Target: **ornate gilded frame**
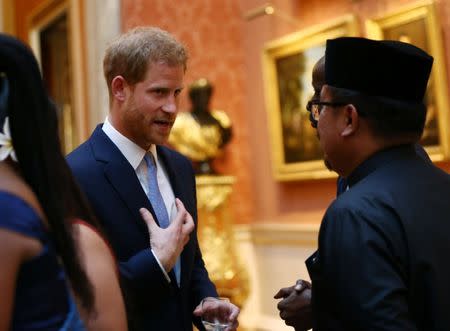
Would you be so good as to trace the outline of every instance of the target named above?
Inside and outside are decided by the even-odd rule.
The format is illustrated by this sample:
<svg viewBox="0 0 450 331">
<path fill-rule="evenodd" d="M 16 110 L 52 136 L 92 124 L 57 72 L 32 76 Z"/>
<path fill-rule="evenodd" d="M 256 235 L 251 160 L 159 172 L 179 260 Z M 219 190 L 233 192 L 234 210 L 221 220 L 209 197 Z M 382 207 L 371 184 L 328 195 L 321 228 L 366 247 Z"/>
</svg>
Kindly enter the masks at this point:
<svg viewBox="0 0 450 331">
<path fill-rule="evenodd" d="M 396 11 L 380 17 L 372 19 L 366 21 L 366 29 L 368 37 L 374 39 L 396 39 L 406 41 L 424 49 L 434 57 L 434 63 L 428 87 L 426 101 L 428 108 L 427 123 L 425 127 L 422 143 L 433 161 L 440 161 L 448 158 L 450 153 L 450 134 L 448 124 L 450 120 L 448 108 L 448 88 L 446 76 L 447 72 L 445 66 L 442 37 L 440 31 L 440 27 L 433 1 L 420 1 L 409 6 L 401 8 Z"/>
<path fill-rule="evenodd" d="M 89 135 L 87 99 L 85 62 L 83 28 L 84 23 L 82 15 L 84 7 L 84 0 L 44 0 L 26 18 L 26 24 L 28 32 L 29 43 L 35 54 L 39 63 L 41 64 L 41 48 L 39 35 L 45 29 L 54 21 L 63 14 L 67 15 L 68 29 L 68 39 L 69 43 L 68 47 L 69 57 L 71 64 L 70 76 L 72 85 L 70 90 L 71 104 L 64 104 L 62 107 L 62 113 L 68 115 L 60 117 L 60 124 L 65 143 L 62 147 L 65 153 L 69 153 L 79 144 L 88 138 Z"/>
<path fill-rule="evenodd" d="M 278 180 L 283 181 L 324 178 L 337 176 L 325 168 L 315 130 L 310 126 L 309 115 L 306 110 L 306 103 L 314 93 L 311 84 L 311 74 L 314 63 L 324 54 L 326 40 L 343 36 L 356 36 L 358 32 L 358 26 L 354 15 L 348 15 L 332 21 L 305 29 L 270 42 L 265 45 L 263 52 L 263 68 L 265 83 L 265 90 L 269 129 L 271 141 L 271 152 L 274 177 Z"/>
</svg>

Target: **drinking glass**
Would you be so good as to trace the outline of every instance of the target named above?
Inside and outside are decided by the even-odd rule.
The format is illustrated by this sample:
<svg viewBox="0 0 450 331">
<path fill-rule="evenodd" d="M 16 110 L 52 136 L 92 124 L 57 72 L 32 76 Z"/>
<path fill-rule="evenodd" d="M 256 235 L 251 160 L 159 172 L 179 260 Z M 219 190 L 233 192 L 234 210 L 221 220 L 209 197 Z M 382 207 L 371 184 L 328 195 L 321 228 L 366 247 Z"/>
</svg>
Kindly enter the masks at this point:
<svg viewBox="0 0 450 331">
<path fill-rule="evenodd" d="M 204 326 L 207 331 L 226 331 L 227 327 L 231 325 L 228 319 L 231 312 L 231 309 L 229 305 L 225 305 L 222 303 L 229 303 L 229 298 L 217 298 L 209 297 L 202 300 L 201 305 L 203 312 L 202 318 L 202 322 Z"/>
</svg>

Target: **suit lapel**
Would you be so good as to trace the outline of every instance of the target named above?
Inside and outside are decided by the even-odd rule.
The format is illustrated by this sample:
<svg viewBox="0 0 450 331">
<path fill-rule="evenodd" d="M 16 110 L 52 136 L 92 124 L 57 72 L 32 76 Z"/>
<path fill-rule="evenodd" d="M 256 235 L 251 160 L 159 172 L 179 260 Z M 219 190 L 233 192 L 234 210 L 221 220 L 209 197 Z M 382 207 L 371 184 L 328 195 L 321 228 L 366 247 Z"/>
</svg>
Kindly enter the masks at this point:
<svg viewBox="0 0 450 331">
<path fill-rule="evenodd" d="M 135 222 L 139 226 L 142 231 L 148 232 L 147 228 L 139 213 L 139 209 L 143 207 L 147 208 L 153 215 L 156 220 L 153 210 L 144 191 L 143 190 L 133 168 L 120 151 L 106 135 L 99 125 L 94 132 L 91 139 L 91 144 L 95 158 L 100 162 L 104 162 L 104 173 L 109 182 L 126 206 Z"/>
<path fill-rule="evenodd" d="M 128 173 L 125 166 L 120 164 L 110 163 L 105 166 L 105 174 L 108 179 L 129 209 L 141 231 L 148 235 L 148 229 L 141 217 L 139 211 L 142 207 L 146 208 L 151 212 L 156 223 L 159 224 L 153 209 L 146 195 L 141 186 L 133 169 L 126 159 L 125 160 L 128 166 L 132 171 L 132 173 Z M 170 271 L 168 274 L 171 279 L 172 284 L 177 285 L 176 277 L 174 272 Z"/>
<path fill-rule="evenodd" d="M 133 168 L 114 143 L 108 138 L 99 125 L 94 132 L 91 139 L 91 144 L 95 158 L 100 162 L 105 163 L 104 168 L 105 175 L 113 188 L 121 198 L 128 209 L 132 217 L 142 233 L 148 234 L 148 230 L 139 213 L 139 209 L 143 207 L 148 209 L 152 214 L 155 221 L 159 225 L 157 218 L 145 192 L 144 192 Z M 164 161 L 172 187 L 176 196 L 180 190 L 180 186 L 175 179 L 173 165 L 167 158 Z M 177 288 L 177 282 L 173 270 L 168 273 L 172 283 Z"/>
<path fill-rule="evenodd" d="M 185 170 L 180 167 L 170 156 L 170 150 L 161 146 L 157 147 L 158 158 L 160 158 L 164 165 L 171 185 L 173 191 L 176 198 L 179 198 L 182 202 L 186 201 L 186 196 L 187 192 L 183 185 L 183 181 L 182 181 Z M 181 257 L 180 287 L 184 286 L 186 279 L 186 265 L 187 255 L 189 252 L 186 245 L 182 252 Z M 172 280 L 175 280 L 174 273 L 172 272 L 168 275 L 170 275 Z"/>
</svg>

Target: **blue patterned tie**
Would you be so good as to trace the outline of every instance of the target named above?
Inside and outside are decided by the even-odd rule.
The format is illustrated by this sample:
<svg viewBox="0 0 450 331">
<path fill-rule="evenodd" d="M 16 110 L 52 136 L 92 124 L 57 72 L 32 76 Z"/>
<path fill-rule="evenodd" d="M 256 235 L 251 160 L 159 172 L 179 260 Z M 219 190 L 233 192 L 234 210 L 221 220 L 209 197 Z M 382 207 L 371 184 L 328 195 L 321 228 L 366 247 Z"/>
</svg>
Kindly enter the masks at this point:
<svg viewBox="0 0 450 331">
<path fill-rule="evenodd" d="M 157 170 L 155 162 L 152 153 L 147 153 L 144 158 L 147 165 L 148 173 L 148 197 L 154 211 L 159 224 L 161 228 L 166 228 L 170 225 L 169 216 L 166 209 L 165 204 L 160 191 L 157 180 Z M 175 265 L 174 270 L 178 284 L 180 284 L 180 258 L 178 258 Z"/>
</svg>

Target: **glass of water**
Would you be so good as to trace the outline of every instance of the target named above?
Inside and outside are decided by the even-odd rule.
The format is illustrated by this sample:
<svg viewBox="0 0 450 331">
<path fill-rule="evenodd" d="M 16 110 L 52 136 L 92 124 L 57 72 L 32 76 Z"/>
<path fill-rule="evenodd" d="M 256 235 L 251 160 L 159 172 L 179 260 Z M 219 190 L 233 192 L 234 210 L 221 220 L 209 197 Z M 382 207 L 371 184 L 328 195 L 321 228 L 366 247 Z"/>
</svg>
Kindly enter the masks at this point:
<svg viewBox="0 0 450 331">
<path fill-rule="evenodd" d="M 231 313 L 231 309 L 228 298 L 217 298 L 209 297 L 202 300 L 201 304 L 203 312 L 202 318 L 202 322 L 204 326 L 207 331 L 225 331 L 231 324 L 228 319 Z"/>
</svg>

